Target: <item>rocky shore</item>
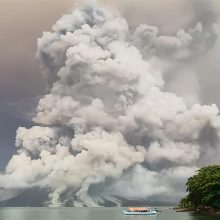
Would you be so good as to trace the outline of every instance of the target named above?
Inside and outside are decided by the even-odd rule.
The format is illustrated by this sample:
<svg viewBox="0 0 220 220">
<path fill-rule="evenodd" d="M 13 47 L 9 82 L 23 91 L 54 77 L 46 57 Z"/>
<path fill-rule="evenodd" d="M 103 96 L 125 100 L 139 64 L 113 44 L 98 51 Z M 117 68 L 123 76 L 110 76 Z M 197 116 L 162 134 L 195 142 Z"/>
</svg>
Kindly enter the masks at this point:
<svg viewBox="0 0 220 220">
<path fill-rule="evenodd" d="M 175 208 L 173 209 L 177 212 L 190 212 L 195 210 L 192 208 Z"/>
<path fill-rule="evenodd" d="M 215 209 L 211 207 L 207 206 L 202 206 L 200 207 L 199 207 L 195 210 L 196 212 L 210 215 L 215 216 L 219 216 L 220 218 L 220 210 L 219 209 Z"/>
<path fill-rule="evenodd" d="M 211 207 L 205 206 L 201 207 L 199 207 L 195 209 L 191 208 L 179 208 L 175 207 L 174 210 L 177 212 L 192 212 L 205 214 L 215 216 L 219 216 L 220 218 L 220 210 L 215 209 Z"/>
</svg>

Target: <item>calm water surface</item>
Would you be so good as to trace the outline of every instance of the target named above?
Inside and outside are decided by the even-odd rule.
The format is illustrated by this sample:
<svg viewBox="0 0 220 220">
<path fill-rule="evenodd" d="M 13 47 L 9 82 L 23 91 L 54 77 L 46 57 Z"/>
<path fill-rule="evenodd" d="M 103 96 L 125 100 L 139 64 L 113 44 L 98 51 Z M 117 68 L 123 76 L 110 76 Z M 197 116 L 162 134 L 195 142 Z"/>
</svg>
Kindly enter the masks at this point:
<svg viewBox="0 0 220 220">
<path fill-rule="evenodd" d="M 167 208 L 163 208 L 161 213 L 159 213 L 155 216 L 125 216 L 122 212 L 122 208 L 31 208 L 0 208 L 0 220 L 216 220 L 220 218 L 211 217 L 202 215 L 195 215 L 188 213 L 177 213 Z"/>
</svg>

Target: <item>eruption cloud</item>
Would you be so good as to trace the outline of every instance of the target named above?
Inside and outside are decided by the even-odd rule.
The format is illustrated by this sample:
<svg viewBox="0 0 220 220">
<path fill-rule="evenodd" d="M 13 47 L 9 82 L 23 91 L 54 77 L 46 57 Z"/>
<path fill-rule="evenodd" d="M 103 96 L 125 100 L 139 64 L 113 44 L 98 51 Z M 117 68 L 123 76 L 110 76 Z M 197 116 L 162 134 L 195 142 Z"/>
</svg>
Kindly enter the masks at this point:
<svg viewBox="0 0 220 220">
<path fill-rule="evenodd" d="M 198 167 L 199 162 L 206 156 L 210 157 L 219 151 L 220 123 L 219 111 L 216 105 L 206 105 L 194 104 L 189 108 L 181 97 L 164 89 L 165 83 L 162 69 L 155 65 L 155 58 L 181 60 L 190 59 L 210 48 L 206 43 L 210 39 L 214 42 L 217 36 L 215 24 L 206 29 L 201 22 L 187 30 L 179 30 L 175 36 L 161 36 L 156 26 L 141 25 L 132 30 L 126 20 L 119 14 L 90 4 L 76 10 L 69 14 L 62 17 L 53 27 L 51 32 L 45 32 L 38 42 L 37 55 L 42 71 L 48 82 L 48 93 L 40 99 L 34 120 L 38 125 L 28 129 L 21 127 L 17 129 L 16 144 L 19 153 L 13 156 L 6 167 L 5 173 L 0 176 L 0 185 L 3 191 L 19 190 L 37 187 L 49 190 L 48 205 L 53 206 L 59 206 L 69 204 L 76 206 L 102 206 L 108 201 L 118 204 L 124 199 L 140 199 L 162 201 L 177 201 L 184 193 L 184 182 Z"/>
</svg>

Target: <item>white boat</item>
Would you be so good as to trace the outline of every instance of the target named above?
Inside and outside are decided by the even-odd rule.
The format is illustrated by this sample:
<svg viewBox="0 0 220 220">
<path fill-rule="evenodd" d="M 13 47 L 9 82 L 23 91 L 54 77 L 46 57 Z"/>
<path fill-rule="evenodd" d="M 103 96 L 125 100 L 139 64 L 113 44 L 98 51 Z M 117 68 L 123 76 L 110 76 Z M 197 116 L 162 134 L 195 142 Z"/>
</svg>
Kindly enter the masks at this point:
<svg viewBox="0 0 220 220">
<path fill-rule="evenodd" d="M 155 215 L 157 212 L 156 211 L 151 209 L 152 208 L 142 207 L 129 207 L 127 211 L 123 210 L 123 213 L 126 215 Z"/>
</svg>

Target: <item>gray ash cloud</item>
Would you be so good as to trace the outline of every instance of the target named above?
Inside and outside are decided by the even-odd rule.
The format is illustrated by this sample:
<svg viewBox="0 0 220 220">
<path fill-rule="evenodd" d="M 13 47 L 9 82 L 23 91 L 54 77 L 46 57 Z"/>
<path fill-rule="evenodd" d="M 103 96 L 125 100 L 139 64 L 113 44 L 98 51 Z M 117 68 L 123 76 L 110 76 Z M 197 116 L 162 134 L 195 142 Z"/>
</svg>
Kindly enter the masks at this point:
<svg viewBox="0 0 220 220">
<path fill-rule="evenodd" d="M 49 191 L 48 198 L 45 204 L 51 206 L 71 205 L 76 206 L 101 206 L 107 202 L 119 205 L 124 200 L 132 200 L 177 201 L 184 193 L 184 181 L 193 174 L 201 160 L 205 160 L 203 152 L 209 149 L 213 142 L 208 138 L 204 139 L 204 135 L 215 134 L 215 143 L 219 142 L 220 122 L 219 111 L 216 105 L 202 105 L 198 103 L 194 103 L 189 107 L 183 98 L 165 89 L 166 82 L 164 76 L 163 65 L 160 65 L 164 55 L 168 53 L 170 60 L 175 60 L 193 56 L 206 50 L 207 46 L 206 41 L 209 37 L 202 23 L 198 23 L 193 29 L 179 30 L 175 36 L 159 36 L 157 27 L 141 25 L 132 31 L 127 22 L 119 13 L 113 12 L 92 3 L 63 16 L 53 27 L 51 32 L 45 32 L 38 42 L 37 57 L 40 63 L 42 71 L 48 82 L 48 93 L 40 99 L 34 120 L 38 125 L 28 129 L 23 127 L 18 128 L 16 139 L 18 154 L 14 155 L 8 164 L 4 173 L 0 177 L 1 190 L 5 192 L 12 190 L 27 190 L 37 188 Z M 220 151 L 217 144 L 209 151 L 208 158 Z M 155 56 L 160 60 L 155 66 Z"/>
</svg>

